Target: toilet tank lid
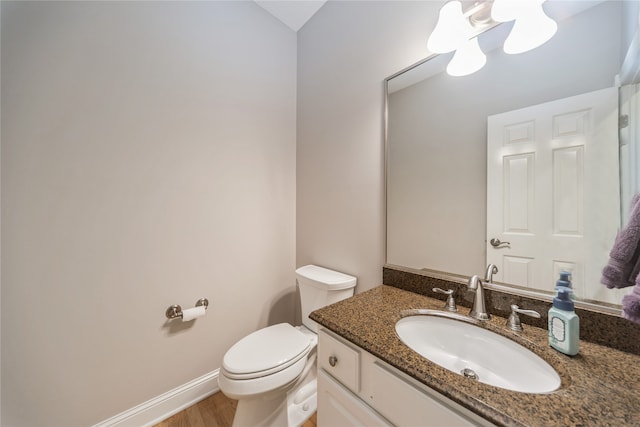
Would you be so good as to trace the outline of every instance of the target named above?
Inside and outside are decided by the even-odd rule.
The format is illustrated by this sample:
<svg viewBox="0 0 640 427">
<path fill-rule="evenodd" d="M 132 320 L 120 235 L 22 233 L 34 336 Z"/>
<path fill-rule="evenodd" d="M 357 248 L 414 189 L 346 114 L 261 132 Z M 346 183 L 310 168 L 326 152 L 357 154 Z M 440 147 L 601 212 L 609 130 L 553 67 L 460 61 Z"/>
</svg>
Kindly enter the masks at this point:
<svg viewBox="0 0 640 427">
<path fill-rule="evenodd" d="M 307 265 L 297 269 L 296 273 L 298 277 L 302 277 L 310 280 L 314 283 L 321 284 L 335 290 L 352 288 L 356 286 L 357 278 L 343 273 L 314 265 Z"/>
</svg>

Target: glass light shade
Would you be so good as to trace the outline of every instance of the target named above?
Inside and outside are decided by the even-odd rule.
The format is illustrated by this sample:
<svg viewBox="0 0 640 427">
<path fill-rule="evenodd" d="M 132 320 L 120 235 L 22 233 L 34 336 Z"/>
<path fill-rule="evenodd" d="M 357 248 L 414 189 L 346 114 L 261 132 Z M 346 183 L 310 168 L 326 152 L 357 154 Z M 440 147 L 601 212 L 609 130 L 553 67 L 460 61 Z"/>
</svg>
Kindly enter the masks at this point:
<svg viewBox="0 0 640 427">
<path fill-rule="evenodd" d="M 471 74 L 481 69 L 486 63 L 486 56 L 480 48 L 477 37 L 469 40 L 457 50 L 452 59 L 447 66 L 446 72 L 452 76 L 463 76 Z"/>
<path fill-rule="evenodd" d="M 517 18 L 511 31 L 504 44 L 504 52 L 510 54 L 516 54 L 528 51 L 540 46 L 553 37 L 557 30 L 557 23 L 547 16 L 544 11 L 540 2 L 522 2 L 527 4 L 526 9 Z"/>
<path fill-rule="evenodd" d="M 462 10 L 462 5 L 460 1 L 455 0 L 447 3 L 440 9 L 438 21 L 427 42 L 427 48 L 434 53 L 447 53 L 453 51 L 466 42 L 470 25 L 468 21 L 464 16 Z"/>
</svg>

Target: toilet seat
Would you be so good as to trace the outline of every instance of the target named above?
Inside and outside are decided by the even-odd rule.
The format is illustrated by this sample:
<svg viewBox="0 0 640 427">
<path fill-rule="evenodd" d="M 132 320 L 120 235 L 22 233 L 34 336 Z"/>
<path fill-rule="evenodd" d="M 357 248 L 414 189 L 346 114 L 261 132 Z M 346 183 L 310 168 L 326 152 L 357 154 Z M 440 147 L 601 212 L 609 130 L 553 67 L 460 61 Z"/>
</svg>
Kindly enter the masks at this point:
<svg viewBox="0 0 640 427">
<path fill-rule="evenodd" d="M 228 379 L 241 380 L 254 379 L 270 375 L 282 371 L 295 364 L 307 356 L 312 347 L 312 339 L 306 334 L 287 323 L 282 323 L 258 330 L 240 340 L 229 349 L 223 359 L 223 372 Z"/>
<path fill-rule="evenodd" d="M 263 396 L 267 393 L 279 390 L 297 380 L 303 371 L 308 362 L 307 358 L 301 358 L 292 365 L 275 373 L 257 378 L 240 380 L 229 378 L 227 373 L 223 370 L 221 370 L 218 381 L 221 390 L 230 398 L 238 400 L 250 398 L 257 396 Z"/>
</svg>

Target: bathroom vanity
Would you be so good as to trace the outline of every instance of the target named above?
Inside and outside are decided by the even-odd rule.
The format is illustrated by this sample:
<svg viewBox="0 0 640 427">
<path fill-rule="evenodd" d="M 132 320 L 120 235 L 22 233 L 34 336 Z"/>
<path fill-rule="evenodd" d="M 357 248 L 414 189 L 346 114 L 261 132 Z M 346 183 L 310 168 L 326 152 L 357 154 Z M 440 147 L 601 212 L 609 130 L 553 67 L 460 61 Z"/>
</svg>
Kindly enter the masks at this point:
<svg viewBox="0 0 640 427">
<path fill-rule="evenodd" d="M 395 324 L 402 316 L 402 310 L 417 309 L 443 310 L 443 301 L 393 287 L 382 285 L 371 290 L 313 312 L 310 317 L 321 325 L 318 348 L 318 422 L 320 426 L 347 425 L 379 426 L 456 425 L 542 426 L 601 425 L 631 426 L 640 424 L 640 356 L 582 341 L 579 355 L 570 358 L 548 347 L 547 330 L 525 324 L 523 332 L 513 332 L 505 328 L 506 319 L 494 315 L 481 326 L 515 341 L 538 355 L 557 371 L 561 379 L 560 389 L 550 393 L 536 394 L 516 392 L 484 384 L 449 371 L 421 356 L 402 343 L 395 331 Z M 460 313 L 467 314 L 469 308 L 459 307 Z"/>
<path fill-rule="evenodd" d="M 321 415 L 320 426 L 345 426 L 349 425 L 374 426 L 413 426 L 424 425 L 427 420 L 432 425 L 452 427 L 489 426 L 494 425 L 476 414 L 448 399 L 361 348 L 350 343 L 325 328 L 319 331 L 318 360 L 318 410 Z"/>
</svg>

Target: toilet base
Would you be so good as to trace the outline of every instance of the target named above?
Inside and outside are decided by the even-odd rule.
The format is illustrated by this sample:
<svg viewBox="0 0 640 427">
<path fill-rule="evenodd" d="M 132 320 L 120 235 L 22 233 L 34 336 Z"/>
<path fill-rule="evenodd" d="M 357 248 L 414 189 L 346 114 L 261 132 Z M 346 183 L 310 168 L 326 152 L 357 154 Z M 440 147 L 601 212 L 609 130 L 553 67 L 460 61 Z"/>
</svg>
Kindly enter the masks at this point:
<svg viewBox="0 0 640 427">
<path fill-rule="evenodd" d="M 303 380 L 296 384 L 292 384 L 293 388 L 288 387 L 253 399 L 239 399 L 232 427 L 299 427 L 317 411 L 317 374 L 315 360 Z"/>
<path fill-rule="evenodd" d="M 314 365 L 313 369 L 309 374 L 306 380 L 287 394 L 288 427 L 299 427 L 313 415 L 317 409 L 317 372 Z"/>
<path fill-rule="evenodd" d="M 273 396 L 273 398 L 243 399 L 238 401 L 238 405 L 236 411 L 233 421 L 232 427 L 264 427 L 287 426 L 287 422 L 286 400 L 279 398 L 281 396 Z"/>
</svg>

